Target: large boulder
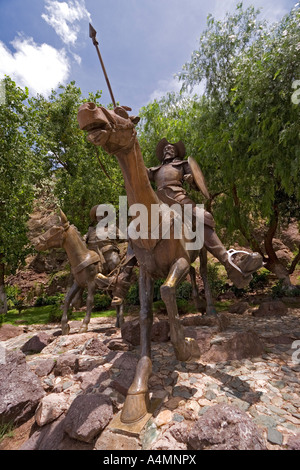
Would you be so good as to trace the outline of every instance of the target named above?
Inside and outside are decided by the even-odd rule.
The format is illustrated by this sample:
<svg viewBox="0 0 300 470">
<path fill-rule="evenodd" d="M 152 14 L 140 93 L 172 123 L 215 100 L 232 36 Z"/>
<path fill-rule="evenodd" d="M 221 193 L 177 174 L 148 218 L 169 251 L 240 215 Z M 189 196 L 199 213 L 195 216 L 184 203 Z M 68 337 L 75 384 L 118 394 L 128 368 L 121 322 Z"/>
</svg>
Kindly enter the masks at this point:
<svg viewBox="0 0 300 470">
<path fill-rule="evenodd" d="M 137 347 L 140 343 L 140 324 L 139 320 L 131 320 L 133 321 L 128 321 L 123 324 L 121 328 L 122 339 L 127 342 Z M 151 336 L 151 341 L 156 342 L 165 342 L 169 341 L 170 337 L 169 338 L 170 333 L 169 322 L 166 320 L 162 320 L 155 318 L 153 322 Z"/>
<path fill-rule="evenodd" d="M 39 353 L 51 342 L 53 338 L 48 334 L 42 331 L 40 332 L 39 332 L 31 338 L 21 347 L 21 351 L 24 353 Z"/>
<path fill-rule="evenodd" d="M 261 356 L 264 352 L 264 345 L 261 340 L 255 332 L 251 330 L 243 332 L 237 332 L 223 333 L 213 337 L 210 343 L 210 349 L 201 356 L 201 359 L 206 362 L 225 362 L 229 360 L 240 360 L 242 359 Z"/>
<path fill-rule="evenodd" d="M 3 342 L 7 340 L 23 334 L 23 328 L 16 326 L 8 324 L 5 324 L 0 327 L 0 341 Z"/>
<path fill-rule="evenodd" d="M 40 427 L 45 425 L 55 420 L 65 412 L 66 412 L 70 405 L 70 400 L 69 396 L 63 393 L 51 393 L 44 397 L 40 402 L 38 406 L 35 414 L 35 418 L 36 422 Z"/>
<path fill-rule="evenodd" d="M 278 300 L 269 300 L 271 301 L 266 301 L 261 303 L 261 304 L 257 310 L 253 311 L 252 315 L 256 317 L 280 316 L 287 315 L 288 311 L 287 307 L 282 301 Z"/>
<path fill-rule="evenodd" d="M 20 424 L 30 418 L 34 413 L 38 404 L 45 394 L 38 377 L 31 371 L 27 365 L 25 356 L 20 350 L 6 353 L 5 360 L 0 362 L 0 414 L 2 422 L 6 423 L 11 422 Z"/>
<path fill-rule="evenodd" d="M 96 435 L 100 434 L 113 417 L 113 407 L 111 401 L 107 396 L 99 394 L 89 394 L 85 395 L 80 395 L 75 398 L 70 407 L 64 421 L 64 430 L 71 438 L 88 443 L 92 442 Z"/>
<path fill-rule="evenodd" d="M 191 448 L 195 450 L 265 450 L 265 445 L 263 439 L 259 430 L 248 415 L 239 409 L 233 406 L 220 404 L 212 407 L 199 419 L 191 430 L 188 437 L 188 443 Z"/>
</svg>

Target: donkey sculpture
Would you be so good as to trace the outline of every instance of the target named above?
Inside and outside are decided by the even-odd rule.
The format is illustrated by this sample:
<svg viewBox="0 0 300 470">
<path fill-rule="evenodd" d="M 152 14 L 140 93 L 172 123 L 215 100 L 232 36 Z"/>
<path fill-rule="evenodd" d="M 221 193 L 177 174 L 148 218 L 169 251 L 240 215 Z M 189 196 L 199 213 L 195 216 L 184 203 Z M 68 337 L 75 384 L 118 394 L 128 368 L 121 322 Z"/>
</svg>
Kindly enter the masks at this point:
<svg viewBox="0 0 300 470">
<path fill-rule="evenodd" d="M 72 301 L 79 292 L 86 288 L 88 292 L 86 308 L 86 314 L 79 332 L 87 332 L 90 321 L 91 313 L 94 303 L 94 297 L 97 288 L 101 288 L 96 277 L 99 272 L 100 258 L 96 252 L 88 249 L 80 234 L 75 226 L 70 224 L 65 214 L 60 210 L 60 224 L 52 227 L 46 232 L 34 240 L 34 244 L 37 251 L 44 251 L 53 248 L 62 248 L 66 251 L 71 267 L 71 271 L 74 277 L 74 282 L 67 294 L 64 302 L 62 320 L 61 319 L 62 334 L 65 335 L 69 334 L 70 328 L 68 321 L 68 311 Z M 116 306 L 116 326 L 119 327 L 123 324 L 123 304 Z"/>
</svg>

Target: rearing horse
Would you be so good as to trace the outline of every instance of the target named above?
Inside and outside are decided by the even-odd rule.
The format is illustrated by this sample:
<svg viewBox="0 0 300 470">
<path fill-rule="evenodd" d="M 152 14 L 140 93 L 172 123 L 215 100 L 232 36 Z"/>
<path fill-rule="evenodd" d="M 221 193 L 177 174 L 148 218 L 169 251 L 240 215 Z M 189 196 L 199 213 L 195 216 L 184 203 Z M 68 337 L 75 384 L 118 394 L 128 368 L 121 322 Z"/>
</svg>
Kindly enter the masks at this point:
<svg viewBox="0 0 300 470">
<path fill-rule="evenodd" d="M 54 226 L 33 241 L 37 251 L 44 251 L 53 248 L 62 248 L 66 251 L 71 267 L 71 271 L 75 280 L 67 294 L 64 302 L 62 320 L 61 319 L 62 334 L 65 335 L 69 334 L 70 328 L 68 321 L 68 310 L 72 301 L 80 290 L 87 288 L 88 293 L 87 298 L 86 314 L 79 332 L 86 332 L 90 321 L 91 313 L 94 303 L 95 292 L 99 285 L 96 280 L 96 276 L 99 272 L 99 267 L 100 257 L 95 251 L 89 250 L 75 226 L 70 224 L 65 214 L 60 210 L 60 215 L 61 221 L 60 225 Z M 116 324 L 117 328 L 123 324 L 123 304 L 116 306 L 117 319 Z"/>
</svg>

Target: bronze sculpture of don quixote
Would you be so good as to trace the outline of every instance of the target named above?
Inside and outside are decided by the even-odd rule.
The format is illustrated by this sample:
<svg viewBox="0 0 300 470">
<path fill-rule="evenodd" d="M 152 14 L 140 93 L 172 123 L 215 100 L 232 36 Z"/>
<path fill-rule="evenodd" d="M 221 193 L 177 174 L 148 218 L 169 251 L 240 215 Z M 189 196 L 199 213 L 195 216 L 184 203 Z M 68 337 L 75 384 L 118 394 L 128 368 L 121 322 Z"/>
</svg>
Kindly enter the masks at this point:
<svg viewBox="0 0 300 470">
<path fill-rule="evenodd" d="M 182 142 L 171 144 L 164 138 L 157 144 L 157 155 L 161 164 L 157 167 L 148 170 L 144 163 L 135 128 L 139 118 L 129 115 L 130 108 L 116 105 L 99 50 L 94 28 L 90 25 L 90 35 L 97 50 L 114 105 L 113 111 L 91 103 L 84 103 L 78 110 L 78 122 L 81 129 L 87 132 L 87 139 L 96 146 L 100 146 L 108 153 L 116 157 L 123 175 L 129 208 L 135 204 L 140 204 L 144 206 L 148 215 L 148 227 L 151 227 L 151 212 L 154 207 L 158 208 L 161 223 L 164 213 L 163 206 L 177 204 L 180 208 L 186 204 L 192 205 L 193 226 L 199 226 L 196 221 L 202 219 L 203 242 L 204 247 L 223 263 L 231 280 L 239 287 L 247 285 L 251 278 L 251 273 L 262 267 L 262 257 L 256 253 L 244 253 L 239 265 L 234 263 L 232 259 L 236 252 L 227 252 L 214 230 L 215 224 L 211 214 L 198 208 L 187 195 L 182 186 L 184 181 L 198 186 L 203 192 L 207 191 L 194 159 L 184 160 L 185 148 Z M 139 422 L 149 411 L 148 380 L 152 371 L 151 354 L 151 330 L 153 319 L 152 309 L 154 280 L 160 278 L 166 279 L 160 289 L 162 299 L 166 305 L 170 326 L 170 337 L 177 360 L 188 361 L 198 360 L 200 356 L 198 345 L 194 338 L 186 338 L 183 327 L 179 318 L 176 300 L 176 288 L 190 271 L 190 266 L 199 255 L 201 247 L 193 246 L 182 227 L 181 237 L 174 237 L 174 230 L 170 230 L 170 238 L 145 236 L 128 240 L 139 265 L 140 325 L 140 357 L 133 382 L 129 388 L 125 402 L 121 412 L 120 421 L 125 425 Z M 150 179 L 157 184 L 157 192 L 152 188 Z"/>
</svg>

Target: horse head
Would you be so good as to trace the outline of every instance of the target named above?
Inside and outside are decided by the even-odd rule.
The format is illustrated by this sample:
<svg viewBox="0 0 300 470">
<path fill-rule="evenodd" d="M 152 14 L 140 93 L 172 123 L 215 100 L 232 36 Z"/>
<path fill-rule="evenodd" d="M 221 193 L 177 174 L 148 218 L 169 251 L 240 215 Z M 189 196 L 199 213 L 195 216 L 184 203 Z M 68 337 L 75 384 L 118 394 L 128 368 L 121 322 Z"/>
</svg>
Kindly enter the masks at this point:
<svg viewBox="0 0 300 470">
<path fill-rule="evenodd" d="M 52 248 L 62 248 L 63 244 L 66 235 L 66 231 L 69 229 L 70 224 L 65 214 L 60 210 L 60 225 L 55 225 L 49 229 L 44 233 L 38 237 L 33 240 L 33 243 L 37 251 L 45 251 Z"/>
<path fill-rule="evenodd" d="M 80 106 L 78 114 L 78 120 L 80 128 L 88 132 L 88 140 L 95 145 L 100 146 L 109 154 L 114 154 L 131 148 L 134 143 L 136 135 L 135 126 L 139 121 L 139 117 L 129 116 L 128 111 L 132 108 L 118 106 L 112 110 L 107 109 L 90 102 L 87 102 Z"/>
</svg>

